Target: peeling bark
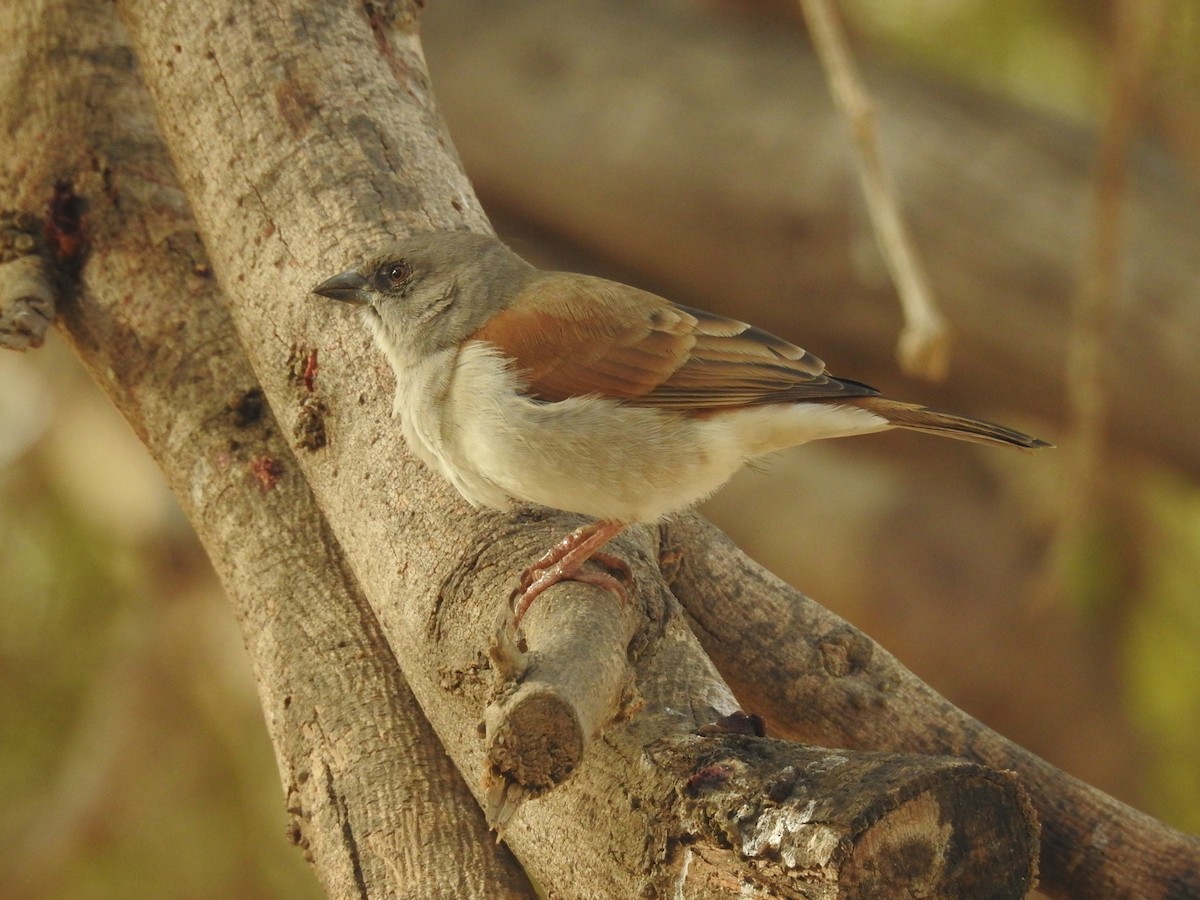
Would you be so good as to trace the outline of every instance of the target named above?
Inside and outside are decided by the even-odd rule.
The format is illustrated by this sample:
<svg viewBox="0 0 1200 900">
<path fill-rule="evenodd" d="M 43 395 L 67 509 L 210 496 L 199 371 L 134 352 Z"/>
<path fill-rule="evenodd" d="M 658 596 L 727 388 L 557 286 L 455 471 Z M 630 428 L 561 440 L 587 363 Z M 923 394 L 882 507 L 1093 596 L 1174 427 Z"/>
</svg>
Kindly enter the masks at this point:
<svg viewBox="0 0 1200 900">
<path fill-rule="evenodd" d="M 947 753 L 1013 773 L 1030 792 L 1042 826 L 1040 890 L 1054 897 L 1107 897 L 1172 898 L 1200 890 L 1200 839 L 1171 828 L 1060 771 L 961 712 L 904 668 L 893 656 L 843 620 L 794 591 L 749 560 L 703 519 L 694 516 L 671 527 L 671 541 L 680 548 L 679 572 L 673 586 L 705 648 L 743 704 L 764 716 L 770 727 L 791 738 L 825 745 L 877 750 Z"/>
</svg>

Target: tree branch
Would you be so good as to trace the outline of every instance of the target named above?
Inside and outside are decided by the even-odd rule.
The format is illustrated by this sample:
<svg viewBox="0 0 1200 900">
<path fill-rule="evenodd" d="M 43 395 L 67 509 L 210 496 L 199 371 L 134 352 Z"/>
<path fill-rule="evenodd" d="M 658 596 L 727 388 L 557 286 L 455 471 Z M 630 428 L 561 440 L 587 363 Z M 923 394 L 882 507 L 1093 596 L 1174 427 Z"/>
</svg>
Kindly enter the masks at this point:
<svg viewBox="0 0 1200 900">
<path fill-rule="evenodd" d="M 0 162 L 0 203 L 41 219 L 65 178 L 76 202 L 86 208 L 80 250 L 86 257 L 80 291 L 63 297 L 61 327 L 84 363 L 155 457 L 212 559 L 243 630 L 284 785 L 292 839 L 302 846 L 330 897 L 390 896 L 527 897 L 533 893 L 511 856 L 490 840 L 483 818 L 410 693 L 347 565 L 245 360 L 153 122 L 153 114 L 112 5 L 60 0 L 36 6 L 22 3 L 0 25 L 9 54 L 0 96 L 28 98 L 23 105 L 0 105 L 0 122 L 10 138 Z"/>
<path fill-rule="evenodd" d="M 426 712 L 463 773 L 482 772 L 484 748 L 476 728 L 481 707 L 495 686 L 478 648 L 486 645 L 498 610 L 531 550 L 525 513 L 469 515 L 447 487 L 413 464 L 388 416 L 388 377 L 358 328 L 316 305 L 296 302 L 317 278 L 398 232 L 427 224 L 486 226 L 434 116 L 408 7 L 396 7 L 391 28 L 377 7 L 367 21 L 352 6 L 296 6 L 286 19 L 273 11 L 212 1 L 185 18 L 148 0 L 122 2 L 166 135 L 248 354 L 273 408 L 287 421 L 305 414 L 287 363 L 298 345 L 321 350 L 319 391 L 327 409 L 329 444 L 297 459 Z M 574 777 L 521 811 L 506 838 L 547 889 L 613 895 L 660 888 L 674 873 L 672 848 L 688 836 L 675 807 L 660 808 L 667 786 L 681 784 L 680 773 L 646 765 L 645 748 L 655 740 L 673 742 L 729 703 L 729 694 L 676 618 L 661 641 L 648 642 L 640 654 L 637 687 L 647 704 L 629 727 L 613 727 L 590 746 L 589 764 Z M 663 594 L 653 545 L 646 534 L 632 564 L 643 602 Z M 1017 790 L 1005 789 L 991 810 L 1011 820 L 1014 834 L 1033 834 Z M 775 871 L 738 870 L 773 891 L 790 891 L 790 862 Z M 957 861 L 933 873 L 932 888 L 952 891 L 965 870 Z M 584 594 L 595 589 L 570 584 L 547 594 L 538 605 Z M 871 867 L 885 849 L 862 843 L 854 836 L 857 857 Z M 978 813 L 966 806 L 951 827 L 952 846 Z M 917 820 L 931 835 L 941 815 L 935 802 Z M 1011 881 L 1022 891 L 1033 875 L 1028 857 Z M 973 777 L 955 767 L 933 782 Z M 995 859 L 973 877 L 997 879 Z M 933 772 L 937 761 L 909 759 L 906 764 Z"/>
<path fill-rule="evenodd" d="M 876 112 L 851 57 L 837 13 L 827 0 L 800 0 L 800 6 L 840 115 L 845 119 L 847 130 L 855 148 L 860 181 L 882 255 L 897 289 L 906 322 L 898 346 L 898 358 L 904 372 L 933 381 L 944 380 L 949 363 L 949 332 L 947 323 L 936 305 L 930 285 L 900 212 L 900 203 L 887 167 L 882 158 L 876 125 Z"/>
<path fill-rule="evenodd" d="M 681 548 L 681 564 L 673 589 L 685 607 L 701 640 L 743 705 L 765 717 L 770 727 L 789 737 L 828 746 L 955 755 L 1014 773 L 1029 789 L 1042 823 L 1041 889 L 1055 897 L 1134 896 L 1150 900 L 1200 892 L 1200 839 L 1178 832 L 1075 779 L 991 731 L 946 701 L 866 636 L 751 562 L 715 529 L 697 517 L 689 517 L 670 527 L 670 540 Z"/>
<path fill-rule="evenodd" d="M 0 216 L 0 348 L 20 351 L 41 346 L 46 332 L 54 318 L 57 289 L 49 263 L 50 251 L 42 237 L 43 219 L 30 213 L 22 214 L 11 212 Z"/>
<path fill-rule="evenodd" d="M 634 677 L 629 656 L 630 645 L 647 620 L 647 611 L 632 604 L 613 604 L 611 595 L 569 584 L 558 591 L 570 595 L 561 601 L 533 605 L 521 624 L 527 647 L 518 650 L 511 642 L 513 624 L 510 612 L 505 608 L 489 655 L 497 666 L 500 691 L 484 712 L 489 820 L 501 833 L 526 796 L 537 796 L 565 781 L 577 768 L 589 743 L 614 719 L 631 711 Z M 665 611 L 658 608 L 649 618 L 662 623 Z M 661 599 L 656 592 L 641 595 Z"/>
</svg>

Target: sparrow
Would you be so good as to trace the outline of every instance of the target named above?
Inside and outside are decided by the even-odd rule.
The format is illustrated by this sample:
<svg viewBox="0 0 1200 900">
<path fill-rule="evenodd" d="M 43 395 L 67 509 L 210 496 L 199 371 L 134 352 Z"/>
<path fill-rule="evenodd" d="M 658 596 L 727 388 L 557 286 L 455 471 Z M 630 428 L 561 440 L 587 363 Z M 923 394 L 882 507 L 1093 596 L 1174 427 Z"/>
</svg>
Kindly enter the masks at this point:
<svg viewBox="0 0 1200 900">
<path fill-rule="evenodd" d="M 400 418 L 407 445 L 428 467 L 442 475 L 472 506 L 503 510 L 520 501 L 584 515 L 593 521 L 571 533 L 525 571 L 512 598 L 517 625 L 537 595 L 565 579 L 597 584 L 624 598 L 628 567 L 601 549 L 628 525 L 654 522 L 706 499 L 749 460 L 802 443 L 900 428 L 1031 451 L 1052 445 L 1004 426 L 885 398 L 869 385 L 831 375 L 820 358 L 755 326 L 681 305 L 634 287 L 589 275 L 539 270 L 492 236 L 456 231 L 416 234 L 312 288 L 317 295 L 359 306 L 378 346 L 393 368 L 397 382 L 393 413 Z M 592 559 L 611 572 L 583 568 Z"/>
</svg>

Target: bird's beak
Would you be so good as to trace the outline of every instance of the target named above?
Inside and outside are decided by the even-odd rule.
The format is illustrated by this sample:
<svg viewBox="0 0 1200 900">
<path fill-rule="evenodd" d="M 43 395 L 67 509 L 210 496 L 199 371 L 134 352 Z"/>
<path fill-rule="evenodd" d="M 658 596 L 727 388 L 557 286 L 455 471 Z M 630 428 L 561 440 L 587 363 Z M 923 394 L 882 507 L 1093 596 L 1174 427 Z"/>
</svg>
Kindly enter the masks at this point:
<svg viewBox="0 0 1200 900">
<path fill-rule="evenodd" d="M 314 287 L 311 292 L 332 299 L 362 305 L 369 302 L 369 293 L 367 289 L 367 279 L 353 269 L 330 278 Z"/>
</svg>

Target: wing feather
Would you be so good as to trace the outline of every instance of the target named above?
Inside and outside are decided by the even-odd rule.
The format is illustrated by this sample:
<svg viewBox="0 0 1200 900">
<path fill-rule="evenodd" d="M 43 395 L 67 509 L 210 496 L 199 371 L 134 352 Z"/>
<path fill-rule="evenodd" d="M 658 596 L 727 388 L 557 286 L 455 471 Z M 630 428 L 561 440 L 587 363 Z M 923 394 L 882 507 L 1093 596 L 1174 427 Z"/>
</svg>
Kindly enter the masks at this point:
<svg viewBox="0 0 1200 900">
<path fill-rule="evenodd" d="M 511 304 L 472 336 L 495 345 L 525 374 L 531 397 L 552 402 L 578 396 L 599 395 L 619 399 L 630 405 L 661 408 L 699 415 L 721 409 L 775 403 L 877 395 L 872 387 L 828 375 L 821 359 L 763 330 L 732 319 L 678 305 L 650 293 L 603 279 L 557 273 L 540 273 L 528 282 Z"/>
</svg>

